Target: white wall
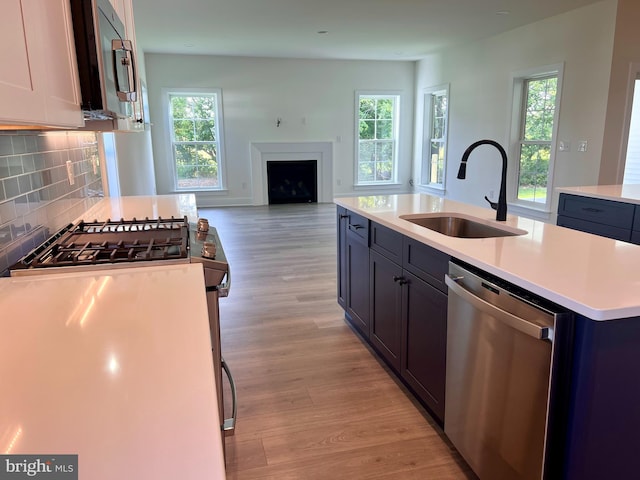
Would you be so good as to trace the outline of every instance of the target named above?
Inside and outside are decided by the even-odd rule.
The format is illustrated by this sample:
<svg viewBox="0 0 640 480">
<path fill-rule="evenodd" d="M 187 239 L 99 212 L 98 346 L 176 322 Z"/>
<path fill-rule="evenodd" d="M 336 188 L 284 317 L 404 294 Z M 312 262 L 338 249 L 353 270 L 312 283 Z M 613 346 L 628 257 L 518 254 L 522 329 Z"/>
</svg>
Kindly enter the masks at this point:
<svg viewBox="0 0 640 480">
<path fill-rule="evenodd" d="M 367 193 L 370 189 L 354 187 L 354 110 L 356 90 L 402 91 L 401 118 L 402 135 L 399 147 L 399 185 L 390 189 L 391 193 L 409 191 L 413 152 L 414 82 L 415 62 L 387 62 L 278 59 L 157 54 L 145 54 L 158 194 L 172 192 L 171 178 L 166 166 L 169 158 L 166 140 L 167 125 L 162 108 L 162 88 L 197 88 L 214 87 L 222 89 L 227 168 L 226 175 L 228 191 L 221 194 L 198 196 L 199 206 L 252 204 L 250 144 L 256 142 L 333 142 L 333 192 L 335 196 Z M 282 118 L 281 127 L 276 126 L 276 118 Z"/>
<path fill-rule="evenodd" d="M 498 195 L 501 163 L 496 149 L 484 148 L 476 150 L 469 161 L 466 180 L 456 180 L 456 176 L 460 158 L 468 145 L 483 138 L 494 139 L 508 149 L 512 94 L 510 82 L 513 72 L 564 62 L 564 80 L 560 110 L 558 138 L 571 142 L 571 152 L 558 152 L 556 156 L 555 186 L 593 185 L 597 183 L 600 166 L 615 24 L 616 0 L 607 0 L 477 42 L 434 54 L 418 62 L 416 72 L 416 98 L 421 99 L 423 88 L 450 83 L 448 162 L 445 196 L 464 202 L 486 206 L 483 197 L 493 190 Z M 421 157 L 422 119 L 422 106 L 419 101 L 416 110 L 415 161 L 416 165 Z M 577 143 L 582 140 L 588 140 L 588 151 L 584 153 L 577 152 Z M 552 212 L 557 211 L 557 194 L 552 203 Z"/>
<path fill-rule="evenodd" d="M 623 182 L 628 132 L 628 119 L 630 119 L 630 109 L 632 102 L 632 84 L 636 78 L 630 78 L 630 66 L 634 71 L 633 77 L 637 75 L 640 62 L 640 2 L 636 0 L 618 0 L 618 6 L 615 36 L 606 119 L 606 125 L 602 153 L 602 162 L 599 178 L 599 184 L 618 184 Z"/>
</svg>

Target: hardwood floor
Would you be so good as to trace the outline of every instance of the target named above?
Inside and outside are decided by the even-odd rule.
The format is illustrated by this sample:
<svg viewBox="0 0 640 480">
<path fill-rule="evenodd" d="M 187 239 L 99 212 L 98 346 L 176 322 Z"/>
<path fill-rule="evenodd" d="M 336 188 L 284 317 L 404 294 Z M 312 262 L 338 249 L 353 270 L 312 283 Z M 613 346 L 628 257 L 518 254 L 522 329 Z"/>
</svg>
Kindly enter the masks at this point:
<svg viewBox="0 0 640 480">
<path fill-rule="evenodd" d="M 231 289 L 229 297 L 220 299 L 222 350 L 236 381 L 239 396 L 238 419 L 235 435 L 226 439 L 228 479 L 470 479 L 475 478 L 439 428 L 345 323 L 344 313 L 336 302 L 336 233 L 335 204 L 301 204 L 273 206 L 200 209 L 200 216 L 205 217 L 217 228 L 231 267 Z"/>
</svg>

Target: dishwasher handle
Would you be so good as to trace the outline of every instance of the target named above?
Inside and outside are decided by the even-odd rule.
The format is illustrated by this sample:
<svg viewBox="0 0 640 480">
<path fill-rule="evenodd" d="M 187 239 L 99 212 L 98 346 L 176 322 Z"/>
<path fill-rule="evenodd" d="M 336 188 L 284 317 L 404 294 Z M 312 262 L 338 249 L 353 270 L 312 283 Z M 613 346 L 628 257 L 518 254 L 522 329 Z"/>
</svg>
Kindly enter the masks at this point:
<svg viewBox="0 0 640 480">
<path fill-rule="evenodd" d="M 553 336 L 553 328 L 536 325 L 524 319 L 510 313 L 478 297 L 463 287 L 459 282 L 464 277 L 452 277 L 445 274 L 445 282 L 451 291 L 477 308 L 499 320 L 508 326 L 536 339 L 551 341 Z"/>
</svg>

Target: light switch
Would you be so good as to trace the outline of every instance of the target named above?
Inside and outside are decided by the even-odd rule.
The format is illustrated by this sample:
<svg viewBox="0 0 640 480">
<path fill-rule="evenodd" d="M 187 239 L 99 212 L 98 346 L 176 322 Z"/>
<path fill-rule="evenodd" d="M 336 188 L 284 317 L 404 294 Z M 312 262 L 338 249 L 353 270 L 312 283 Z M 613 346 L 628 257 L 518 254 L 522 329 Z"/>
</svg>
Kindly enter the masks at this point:
<svg viewBox="0 0 640 480">
<path fill-rule="evenodd" d="M 585 139 L 585 141 L 580 141 L 578 144 L 578 151 L 581 152 L 585 152 L 587 151 L 587 147 L 588 143 Z"/>
</svg>

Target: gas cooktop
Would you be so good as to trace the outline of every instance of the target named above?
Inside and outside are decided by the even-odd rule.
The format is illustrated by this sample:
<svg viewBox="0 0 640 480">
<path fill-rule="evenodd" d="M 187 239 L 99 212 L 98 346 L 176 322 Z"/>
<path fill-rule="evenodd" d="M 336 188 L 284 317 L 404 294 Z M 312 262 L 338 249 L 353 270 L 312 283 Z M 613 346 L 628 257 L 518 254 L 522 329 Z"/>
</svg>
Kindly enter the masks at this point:
<svg viewBox="0 0 640 480">
<path fill-rule="evenodd" d="M 91 222 L 81 221 L 64 227 L 14 265 L 10 270 L 23 269 L 92 265 L 140 262 L 156 260 L 172 260 L 187 259 L 189 255 L 189 224 L 186 217 L 182 218 L 154 219 L 108 220 L 103 222 L 95 221 Z"/>
</svg>

